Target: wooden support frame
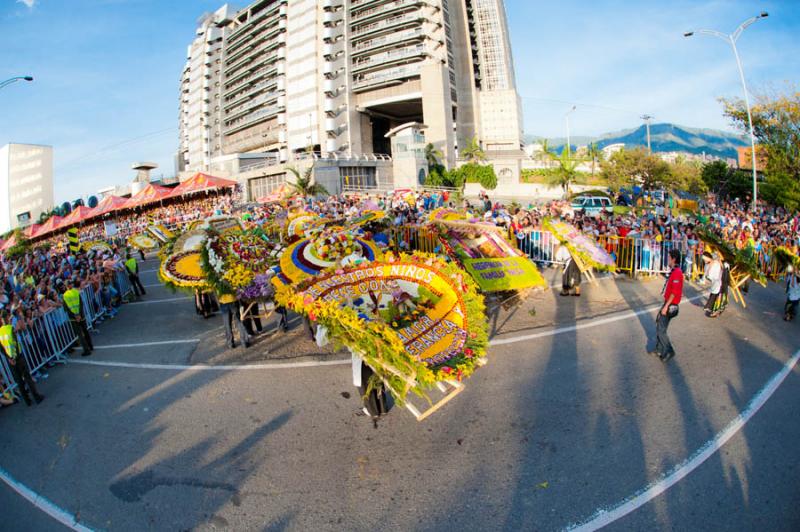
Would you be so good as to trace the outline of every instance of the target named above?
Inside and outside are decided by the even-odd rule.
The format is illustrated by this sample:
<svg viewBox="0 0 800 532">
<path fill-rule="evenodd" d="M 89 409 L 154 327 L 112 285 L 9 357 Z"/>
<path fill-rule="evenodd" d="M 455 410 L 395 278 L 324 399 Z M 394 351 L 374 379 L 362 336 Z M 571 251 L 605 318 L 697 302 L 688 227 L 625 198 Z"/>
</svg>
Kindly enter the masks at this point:
<svg viewBox="0 0 800 532">
<path fill-rule="evenodd" d="M 410 411 L 415 417 L 417 421 L 422 421 L 441 408 L 465 389 L 465 385 L 461 382 L 449 380 L 447 381 L 441 381 L 436 383 L 437 389 L 445 395 L 422 412 L 407 400 L 405 404 L 406 409 Z"/>
<path fill-rule="evenodd" d="M 570 250 L 570 255 L 575 262 L 581 273 L 586 276 L 586 277 L 592 285 L 597 285 L 597 281 L 593 272 L 593 268 L 582 261 L 578 255 L 573 253 Z"/>
</svg>

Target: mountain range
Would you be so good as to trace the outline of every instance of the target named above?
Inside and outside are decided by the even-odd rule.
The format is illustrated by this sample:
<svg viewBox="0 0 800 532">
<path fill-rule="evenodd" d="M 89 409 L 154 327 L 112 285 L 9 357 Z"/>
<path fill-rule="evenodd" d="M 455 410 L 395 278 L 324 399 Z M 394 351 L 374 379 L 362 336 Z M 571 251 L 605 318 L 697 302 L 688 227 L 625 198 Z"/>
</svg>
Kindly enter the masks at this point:
<svg viewBox="0 0 800 532">
<path fill-rule="evenodd" d="M 736 148 L 750 145 L 743 136 L 732 133 L 711 129 L 693 128 L 667 123 L 659 123 L 650 125 L 651 148 L 653 152 L 686 152 L 696 154 L 704 154 L 725 158 L 737 158 Z M 627 146 L 647 146 L 647 128 L 643 125 L 637 128 L 608 133 L 596 137 L 574 136 L 569 139 L 573 149 L 579 146 L 595 143 L 601 148 L 617 143 L 623 143 Z M 560 153 L 566 143 L 565 138 L 547 139 L 554 152 Z M 526 143 L 535 142 L 542 137 L 526 136 Z"/>
</svg>

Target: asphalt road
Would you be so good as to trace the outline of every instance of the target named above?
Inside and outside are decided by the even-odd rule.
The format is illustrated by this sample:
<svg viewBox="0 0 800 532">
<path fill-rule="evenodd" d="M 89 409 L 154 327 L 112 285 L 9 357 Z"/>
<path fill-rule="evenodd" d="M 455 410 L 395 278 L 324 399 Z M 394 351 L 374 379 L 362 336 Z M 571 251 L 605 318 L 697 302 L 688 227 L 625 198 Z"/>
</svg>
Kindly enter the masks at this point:
<svg viewBox="0 0 800 532">
<path fill-rule="evenodd" d="M 699 301 L 685 303 L 670 329 L 678 356 L 667 365 L 646 354 L 645 343 L 654 333 L 654 311 L 647 309 L 659 301 L 660 280 L 634 281 L 622 278 L 598 281 L 579 298 L 560 298 L 554 289 L 537 295 L 520 308 L 492 313 L 489 323 L 496 343 L 490 350 L 490 363 L 467 382 L 466 391 L 422 423 L 398 407 L 375 427 L 358 414 L 360 403 L 343 356 L 307 342 L 298 319 L 289 334 L 267 332 L 252 349 L 224 350 L 220 318 L 204 320 L 194 314 L 191 300 L 154 285 L 140 303 L 128 305 L 94 337 L 95 355 L 57 368 L 41 386 L 48 399 L 37 407 L 17 406 L 0 411 L 0 468 L 93 530 L 557 530 L 583 523 L 635 496 L 675 468 L 686 475 L 673 486 L 608 526 L 620 530 L 800 530 L 800 422 L 796 405 L 800 390 L 800 369 L 795 368 L 742 429 L 694 470 L 684 464 L 739 415 L 800 347 L 798 323 L 783 323 L 781 287 L 751 288 L 746 310 L 733 304 L 719 320 L 705 319 Z M 0 528 L 4 530 L 64 530 L 58 523 L 0 482 Z M 291 367 L 298 362 L 334 361 L 334 365 Z M 156 284 L 155 272 L 146 272 L 144 284 Z"/>
</svg>

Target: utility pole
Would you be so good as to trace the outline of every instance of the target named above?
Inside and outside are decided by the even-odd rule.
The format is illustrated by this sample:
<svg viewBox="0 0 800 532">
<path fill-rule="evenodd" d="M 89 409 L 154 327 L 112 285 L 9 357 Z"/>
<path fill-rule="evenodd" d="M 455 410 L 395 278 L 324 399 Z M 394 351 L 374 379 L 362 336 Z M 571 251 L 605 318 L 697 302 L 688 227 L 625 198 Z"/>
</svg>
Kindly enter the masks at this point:
<svg viewBox="0 0 800 532">
<path fill-rule="evenodd" d="M 695 33 L 706 35 L 714 36 L 726 42 L 731 45 L 737 65 L 743 90 L 751 143 L 751 156 L 753 185 L 752 206 L 752 210 L 755 211 L 757 206 L 757 170 L 755 138 L 748 92 L 742 65 L 736 43 L 744 30 L 758 20 L 769 17 L 767 12 L 763 11 L 758 15 L 747 20 L 740 24 L 733 33 L 727 34 L 714 30 L 705 29 L 693 31 L 685 32 L 683 37 L 692 37 Z"/>
<path fill-rule="evenodd" d="M 566 128 L 566 146 L 568 157 L 571 153 L 570 129 L 569 119 L 569 115 L 576 110 L 576 105 L 573 105 L 571 109 L 565 114 Z"/>
<path fill-rule="evenodd" d="M 646 137 L 648 153 L 652 153 L 651 148 L 650 125 L 650 121 L 653 117 L 647 114 L 643 114 L 640 118 L 645 121 L 646 129 Z"/>
</svg>

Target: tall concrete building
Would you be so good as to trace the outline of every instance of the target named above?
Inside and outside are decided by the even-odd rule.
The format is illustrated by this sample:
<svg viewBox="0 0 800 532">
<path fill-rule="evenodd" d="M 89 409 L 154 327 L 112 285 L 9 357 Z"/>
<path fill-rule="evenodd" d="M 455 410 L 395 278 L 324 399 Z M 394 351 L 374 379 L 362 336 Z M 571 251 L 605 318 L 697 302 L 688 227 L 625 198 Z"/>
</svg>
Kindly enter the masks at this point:
<svg viewBox="0 0 800 532">
<path fill-rule="evenodd" d="M 227 5 L 202 19 L 188 53 L 182 80 L 180 169 L 187 172 L 203 170 L 250 176 L 249 171 L 277 176 L 254 186 L 253 195 L 271 191 L 283 176 L 282 166 L 313 159 L 317 176 L 332 191 L 355 183 L 367 186 L 410 186 L 424 179 L 423 147 L 432 142 L 444 155 L 444 162 L 449 168 L 457 164 L 457 150 L 476 135 L 487 151 L 519 151 L 522 137 L 520 104 L 516 89 L 503 0 L 259 0 L 234 14 Z M 394 164 L 399 157 L 409 164 Z"/>
<path fill-rule="evenodd" d="M 51 146 L 11 143 L 0 148 L 0 235 L 16 227 L 24 227 L 36 222 L 42 212 L 50 209 L 54 205 L 53 182 L 53 151 Z"/>
</svg>

